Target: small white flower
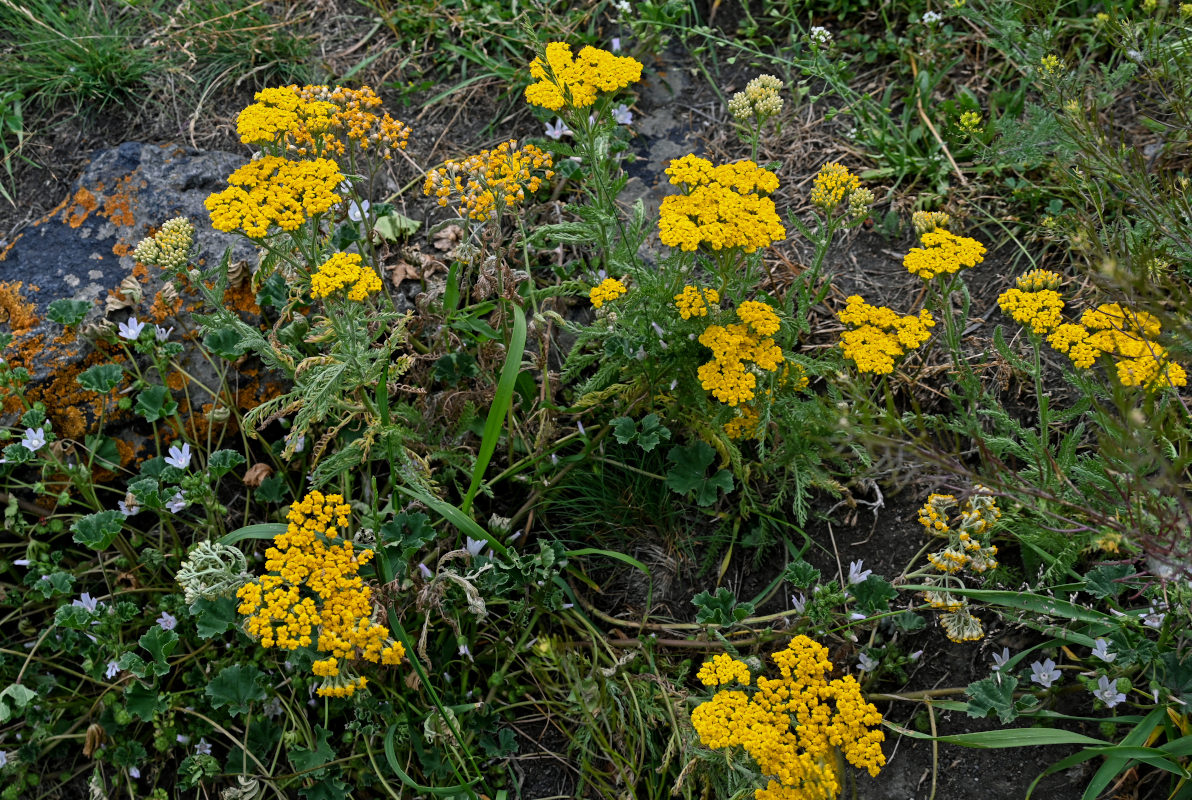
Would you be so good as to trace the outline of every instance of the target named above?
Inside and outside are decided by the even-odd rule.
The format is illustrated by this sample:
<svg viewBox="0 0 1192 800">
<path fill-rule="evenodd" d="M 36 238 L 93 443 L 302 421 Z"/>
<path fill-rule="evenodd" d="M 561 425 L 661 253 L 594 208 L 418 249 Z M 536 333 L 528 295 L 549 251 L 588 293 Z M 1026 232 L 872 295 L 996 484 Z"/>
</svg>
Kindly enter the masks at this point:
<svg viewBox="0 0 1192 800">
<path fill-rule="evenodd" d="M 577 429 L 581 436 L 586 436 L 586 431 L 582 422 L 583 421 L 576 419 Z"/>
<path fill-rule="evenodd" d="M 177 734 L 176 739 L 177 743 L 184 745 L 184 746 L 188 744 L 190 740 L 190 736 L 185 734 Z"/>
<path fill-rule="evenodd" d="M 825 28 L 821 26 L 816 26 L 811 28 L 808 34 L 809 39 L 815 46 L 825 47 L 831 43 L 832 39 L 831 33 Z"/>
<path fill-rule="evenodd" d="M 45 445 L 46 441 L 44 428 L 33 429 L 28 427 L 25 431 L 25 435 L 20 444 L 31 452 L 35 452 Z"/>
<path fill-rule="evenodd" d="M 1163 624 L 1166 615 L 1153 605 L 1146 614 L 1141 617 L 1142 621 L 1145 626 L 1155 629 L 1161 628 Z"/>
<path fill-rule="evenodd" d="M 265 715 L 271 718 L 279 717 L 282 714 L 284 710 L 280 699 L 275 695 L 266 702 L 263 708 Z"/>
<path fill-rule="evenodd" d="M 1107 639 L 1102 638 L 1096 638 L 1091 654 L 1108 663 L 1116 659 L 1116 654 L 1109 652 Z"/>
<path fill-rule="evenodd" d="M 432 578 L 433 574 L 426 564 L 421 561 L 418 565 L 423 578 L 428 580 Z"/>
<path fill-rule="evenodd" d="M 850 563 L 847 579 L 847 584 L 852 585 L 862 583 L 872 574 L 872 570 L 863 570 L 863 560 L 858 560 Z"/>
<path fill-rule="evenodd" d="M 180 490 L 175 492 L 171 499 L 164 504 L 169 512 L 176 514 L 185 508 L 189 504 Z"/>
<path fill-rule="evenodd" d="M 115 660 L 110 660 L 106 666 L 105 677 L 110 680 L 117 675 L 120 671 L 118 664 Z"/>
<path fill-rule="evenodd" d="M 16 566 L 27 567 L 30 563 L 30 559 L 17 559 L 12 563 Z"/>
<path fill-rule="evenodd" d="M 134 779 L 138 779 L 141 777 L 141 773 L 138 767 L 134 766 L 128 767 L 128 773 L 130 777 Z"/>
<path fill-rule="evenodd" d="M 994 663 L 993 670 L 997 671 L 1005 667 L 1011 656 L 1008 647 L 1004 647 L 1001 654 L 995 653 L 992 656 Z"/>
<path fill-rule="evenodd" d="M 655 321 L 651 321 L 651 325 L 656 333 L 660 338 L 664 338 L 665 332 L 663 328 Z"/>
<path fill-rule="evenodd" d="M 1116 682 L 1111 683 L 1106 676 L 1100 676 L 1098 680 L 1098 689 L 1091 692 L 1095 697 L 1103 701 L 1107 707 L 1112 708 L 1126 700 L 1126 695 L 1117 691 Z"/>
<path fill-rule="evenodd" d="M 133 516 L 140 512 L 139 505 L 134 497 L 130 495 L 126 499 L 118 501 L 118 508 L 122 515 L 126 518 Z"/>
<path fill-rule="evenodd" d="M 927 11 L 922 16 L 921 21 L 926 25 L 933 25 L 939 22 L 943 18 L 940 14 L 934 11 Z"/>
<path fill-rule="evenodd" d="M 613 118 L 616 123 L 622 125 L 628 125 L 632 123 L 633 119 L 633 115 L 627 104 L 621 104 L 613 109 Z"/>
<path fill-rule="evenodd" d="M 161 326 L 155 325 L 155 334 L 157 341 L 162 342 L 166 341 L 173 330 L 173 327 L 165 328 Z"/>
<path fill-rule="evenodd" d="M 364 200 L 359 203 L 352 201 L 349 203 L 347 212 L 349 219 L 355 222 L 359 222 L 363 220 L 364 216 L 370 209 L 370 204 L 368 200 Z"/>
<path fill-rule="evenodd" d="M 621 41 L 619 37 L 612 37 L 610 47 L 611 52 L 617 53 L 621 51 Z"/>
<path fill-rule="evenodd" d="M 466 537 L 466 549 L 471 556 L 475 557 L 479 556 L 485 545 L 486 541 L 482 539 L 473 539 L 470 537 Z"/>
<path fill-rule="evenodd" d="M 1042 662 L 1036 661 L 1031 664 L 1032 675 L 1031 680 L 1039 684 L 1044 688 L 1050 688 L 1054 681 L 1058 680 L 1061 676 L 1061 672 L 1056 667 L 1056 663 L 1049 658 Z"/>
<path fill-rule="evenodd" d="M 856 612 L 851 612 L 848 618 L 852 621 L 859 621 L 864 620 L 868 617 L 864 613 Z"/>
<path fill-rule="evenodd" d="M 163 611 L 159 617 L 155 620 L 162 629 L 168 631 L 173 630 L 176 626 L 177 622 L 177 618 L 167 612 Z"/>
<path fill-rule="evenodd" d="M 165 459 L 165 463 L 176 468 L 184 470 L 189 467 L 191 460 L 191 449 L 188 443 L 184 442 L 181 447 L 173 445 L 169 448 L 168 455 Z"/>
<path fill-rule="evenodd" d="M 7 751 L 0 750 L 0 768 L 6 766 L 8 761 L 8 755 Z"/>
<path fill-rule="evenodd" d="M 211 755 L 212 751 L 212 745 L 206 741 L 205 737 L 201 737 L 195 748 L 196 755 Z"/>
<path fill-rule="evenodd" d="M 459 655 L 467 657 L 469 661 L 474 661 L 473 657 L 467 644 L 461 644 L 459 647 Z"/>
<path fill-rule="evenodd" d="M 91 613 L 96 612 L 102 603 L 85 592 L 77 599 L 72 602 L 72 607 L 80 607 Z"/>
<path fill-rule="evenodd" d="M 557 141 L 564 136 L 572 135 L 572 132 L 561 119 L 557 118 L 554 124 L 547 123 L 545 130 L 545 134 L 550 138 Z"/>
<path fill-rule="evenodd" d="M 864 652 L 861 652 L 858 656 L 858 669 L 862 672 L 870 672 L 877 668 L 879 662 Z"/>
<path fill-rule="evenodd" d="M 924 651 L 922 650 L 911 653 L 908 657 L 911 662 L 917 662 L 922 655 Z"/>
<path fill-rule="evenodd" d="M 147 324 L 138 321 L 135 316 L 129 317 L 127 321 L 123 322 L 118 325 L 118 333 L 120 337 L 130 341 L 136 341 Z"/>
<path fill-rule="evenodd" d="M 619 0 L 613 5 L 623 14 L 628 14 L 631 10 L 631 4 L 626 0 Z"/>
</svg>

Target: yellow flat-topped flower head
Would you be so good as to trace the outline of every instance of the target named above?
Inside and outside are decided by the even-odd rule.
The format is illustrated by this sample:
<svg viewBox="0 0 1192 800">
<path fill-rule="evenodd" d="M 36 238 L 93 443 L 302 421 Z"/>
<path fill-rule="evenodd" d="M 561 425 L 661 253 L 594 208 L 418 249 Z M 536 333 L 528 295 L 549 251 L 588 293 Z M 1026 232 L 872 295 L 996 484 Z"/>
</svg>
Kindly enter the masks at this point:
<svg viewBox="0 0 1192 800">
<path fill-rule="evenodd" d="M 912 248 L 904 258 L 904 265 L 908 271 L 925 280 L 929 280 L 940 274 L 953 274 L 962 269 L 970 268 L 982 262 L 986 249 L 984 245 L 974 239 L 954 235 L 941 228 L 922 234 L 923 248 Z"/>
<path fill-rule="evenodd" d="M 343 199 L 336 191 L 344 179 L 336 162 L 323 158 L 301 161 L 293 161 L 275 156 L 264 156 L 235 170 L 228 178 L 229 187 L 223 191 L 209 196 L 204 203 L 211 216 L 213 228 L 227 232 L 239 229 L 252 239 L 265 238 L 274 227 L 287 231 L 297 230 L 309 217 L 326 212 Z"/>
<path fill-rule="evenodd" d="M 485 150 L 461 160 L 447 160 L 442 167 L 429 172 L 424 183 L 424 194 L 436 196 L 440 206 L 447 206 L 454 197 L 457 201 L 459 214 L 475 221 L 486 221 L 500 210 L 513 208 L 522 204 L 554 176 L 552 156 L 531 144 L 519 145 L 517 140 L 510 140 L 491 150 Z"/>
<path fill-rule="evenodd" d="M 369 295 L 382 289 L 382 281 L 372 268 L 363 265 L 360 254 L 343 252 L 334 254 L 320 266 L 311 279 L 311 295 L 317 299 L 329 297 L 338 291 L 346 289 L 348 300 L 362 301 Z"/>
<path fill-rule="evenodd" d="M 856 295 L 847 298 L 846 307 L 836 315 L 839 320 L 852 328 L 842 333 L 840 343 L 846 359 L 853 361 L 861 373 L 889 374 L 893 371 L 895 359 L 918 347 L 930 338 L 930 328 L 936 324 L 929 310 L 923 309 L 918 316 L 911 315 L 901 316 L 889 308 L 872 306 Z"/>
<path fill-rule="evenodd" d="M 683 189 L 684 193 L 664 198 L 660 208 L 659 230 L 662 243 L 692 253 L 702 246 L 714 251 L 738 247 L 748 254 L 787 237 L 773 202 L 767 195 L 778 188 L 778 176 L 750 161 L 715 166 L 709 161 L 693 155 L 671 161 L 666 172 L 671 183 Z"/>
<path fill-rule="evenodd" d="M 589 298 L 594 308 L 599 309 L 606 303 L 615 300 L 626 293 L 627 289 L 623 283 L 619 280 L 607 278 L 589 291 Z"/>
<path fill-rule="evenodd" d="M 608 51 L 586 46 L 574 56 L 569 43 L 553 42 L 546 46 L 544 59 L 536 57 L 530 66 L 530 74 L 537 81 L 525 89 L 525 99 L 531 104 L 558 112 L 565 108 L 582 109 L 593 105 L 600 93 L 610 93 L 626 87 L 641 80 L 642 63 L 630 57 L 617 56 Z"/>
</svg>

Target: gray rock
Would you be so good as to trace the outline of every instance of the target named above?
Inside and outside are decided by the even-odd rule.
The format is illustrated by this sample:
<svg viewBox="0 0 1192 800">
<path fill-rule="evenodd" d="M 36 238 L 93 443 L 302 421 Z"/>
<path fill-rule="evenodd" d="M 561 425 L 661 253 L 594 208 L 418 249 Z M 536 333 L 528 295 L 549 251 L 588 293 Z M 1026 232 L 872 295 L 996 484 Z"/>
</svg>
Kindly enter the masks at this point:
<svg viewBox="0 0 1192 800">
<path fill-rule="evenodd" d="M 96 155 L 75 183 L 69 196 L 51 215 L 19 234 L 0 260 L 0 280 L 24 282 L 25 286 L 40 289 L 32 296 L 42 316 L 49 303 L 62 297 L 90 301 L 103 298 L 133 272 L 134 262 L 130 251 L 149 231 L 174 216 L 187 216 L 196 226 L 199 249 L 210 258 L 218 258 L 228 246 L 233 248 L 233 258 L 255 262 L 255 250 L 244 239 L 212 229 L 203 202 L 208 195 L 225 188 L 228 174 L 248 160 L 248 155 L 216 151 L 206 152 L 173 145 L 157 145 L 128 142 Z"/>
</svg>

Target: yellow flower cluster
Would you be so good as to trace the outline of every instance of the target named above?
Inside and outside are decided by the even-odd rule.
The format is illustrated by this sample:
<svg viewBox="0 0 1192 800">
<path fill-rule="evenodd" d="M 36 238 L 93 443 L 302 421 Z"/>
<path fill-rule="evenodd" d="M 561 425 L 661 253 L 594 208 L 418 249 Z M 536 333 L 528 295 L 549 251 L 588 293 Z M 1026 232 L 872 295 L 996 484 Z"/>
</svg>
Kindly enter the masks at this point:
<svg viewBox="0 0 1192 800">
<path fill-rule="evenodd" d="M 453 195 L 459 198 L 459 213 L 475 221 L 486 221 L 500 208 L 512 208 L 525 201 L 527 194 L 532 195 L 554 176 L 552 156 L 530 143 L 519 147 L 517 140 L 510 140 L 491 150 L 484 150 L 461 161 L 447 160 L 442 167 L 429 172 L 423 187 L 425 195 L 436 195 L 439 206 L 446 206 Z"/>
<path fill-rule="evenodd" d="M 247 617 L 244 628 L 264 646 L 290 650 L 314 646 L 316 650 L 329 656 L 311 665 L 315 675 L 325 678 L 317 693 L 324 696 L 349 696 L 364 685 L 364 680 L 344 676 L 340 661 L 355 658 L 388 665 L 399 663 L 406 653 L 402 645 L 389 638 L 387 628 L 372 621 L 372 592 L 358 575 L 359 568 L 373 558 L 373 550 L 355 551 L 352 541 L 340 540 L 340 531 L 349 525 L 350 508 L 340 495 L 326 495 L 314 490 L 289 508 L 287 531 L 277 535 L 266 553 L 266 573 L 238 589 L 239 613 Z"/>
<path fill-rule="evenodd" d="M 614 301 L 627 292 L 627 289 L 621 281 L 610 278 L 606 278 L 601 283 L 589 290 L 589 298 L 594 308 L 598 309 L 602 307 L 604 303 Z"/>
<path fill-rule="evenodd" d="M 695 317 L 703 317 L 708 315 L 707 305 L 718 305 L 720 301 L 719 293 L 713 289 L 702 289 L 689 285 L 684 287 L 681 293 L 674 296 L 675 305 L 682 319 L 686 320 Z"/>
<path fill-rule="evenodd" d="M 620 57 L 601 49 L 585 46 L 574 57 L 570 45 L 560 42 L 548 43 L 545 50 L 546 61 L 536 57 L 530 66 L 530 74 L 537 82 L 527 87 L 524 94 L 528 103 L 559 112 L 562 108 L 582 109 L 594 104 L 600 92 L 613 92 L 637 82 L 641 79 L 642 64 L 632 57 Z"/>
<path fill-rule="evenodd" d="M 893 371 L 894 359 L 926 342 L 930 336 L 929 329 L 936 324 L 930 311 L 924 309 L 917 315 L 900 316 L 890 308 L 870 306 L 858 295 L 847 297 L 847 306 L 836 316 L 843 323 L 854 327 L 842 333 L 840 342 L 845 358 L 854 362 L 861 373 L 889 374 Z"/>
<path fill-rule="evenodd" d="M 760 416 L 756 408 L 745 405 L 739 407 L 737 415 L 724 424 L 724 431 L 729 438 L 735 440 L 750 438 L 758 438 L 760 421 Z"/>
<path fill-rule="evenodd" d="M 382 289 L 382 282 L 373 269 L 362 264 L 360 254 L 339 252 L 334 254 L 318 268 L 311 278 L 311 295 L 315 298 L 325 298 L 342 289 L 348 289 L 347 299 L 354 301 L 362 301 L 370 294 Z"/>
<path fill-rule="evenodd" d="M 1062 280 L 1061 276 L 1057 273 L 1049 270 L 1033 269 L 1016 278 L 1016 287 L 1020 290 L 1027 292 L 1046 290 L 1058 290 Z"/>
<path fill-rule="evenodd" d="M 997 567 L 997 546 L 987 544 L 988 535 L 1001 513 L 996 504 L 996 499 L 986 487 L 974 484 L 972 493 L 953 521 L 950 514 L 958 505 L 956 498 L 949 494 L 932 494 L 919 511 L 919 521 L 930 534 L 947 539 L 945 548 L 927 556 L 929 562 L 941 575 L 927 578 L 928 584 L 937 587 L 923 593 L 923 597 L 933 608 L 942 611 L 940 622 L 949 638 L 958 642 L 976 640 L 983 636 L 982 624 L 971 612 L 966 599 L 958 599 L 945 589 L 948 581 L 959 581 L 958 573 L 966 569 L 979 574 Z"/>
<path fill-rule="evenodd" d="M 322 158 L 305 161 L 292 161 L 274 156 L 264 156 L 235 170 L 228 178 L 229 188 L 207 197 L 204 204 L 211 216 L 213 228 L 227 232 L 240 229 L 251 238 L 264 238 L 273 226 L 288 231 L 295 231 L 311 216 L 325 212 L 343 199 L 335 192 L 344 178 L 334 161 Z"/>
<path fill-rule="evenodd" d="M 744 662 L 737 660 L 726 654 L 718 654 L 709 661 L 705 662 L 697 674 L 697 679 L 706 686 L 719 686 L 735 682 L 747 686 L 751 683 L 751 675 L 748 667 Z"/>
<path fill-rule="evenodd" d="M 1080 323 L 1057 324 L 1046 340 L 1057 351 L 1067 354 L 1077 368 L 1089 369 L 1103 353 L 1114 358 L 1118 379 L 1122 385 L 1142 387 L 1147 390 L 1187 386 L 1187 373 L 1181 365 L 1170 360 L 1168 352 L 1157 340 L 1161 332 L 1161 323 L 1154 315 L 1112 303 L 1084 311 Z"/>
<path fill-rule="evenodd" d="M 860 180 L 844 166 L 836 162 L 829 162 L 824 165 L 815 176 L 810 199 L 813 204 L 826 214 L 831 213 L 854 192 L 861 188 Z"/>
<path fill-rule="evenodd" d="M 999 296 L 997 301 L 1003 312 L 1010 316 L 1020 324 L 1029 326 L 1035 334 L 1042 335 L 1049 333 L 1062 323 L 1062 312 L 1065 304 L 1058 292 L 1052 289 L 1043 289 L 1027 291 L 1017 288 L 1011 288 Z"/>
<path fill-rule="evenodd" d="M 275 144 L 300 157 L 345 153 L 348 145 L 374 151 L 389 160 L 396 149 L 406 149 L 410 128 L 387 113 L 379 115 L 373 110 L 381 106 L 381 100 L 368 85 L 357 89 L 320 85 L 292 86 L 267 88 L 254 95 L 255 102 L 244 109 L 237 118 L 237 130 L 242 142 L 257 146 Z"/>
<path fill-rule="evenodd" d="M 671 161 L 667 171 L 671 183 L 681 187 L 685 193 L 664 198 L 660 208 L 659 230 L 662 243 L 691 253 L 704 245 L 716 251 L 739 246 L 748 254 L 787 237 L 772 199 L 761 195 L 771 193 L 778 188 L 778 176 L 750 161 L 715 166 L 708 160 L 691 155 Z"/>
<path fill-rule="evenodd" d="M 974 239 L 954 235 L 941 228 L 922 234 L 921 238 L 924 248 L 912 248 L 904 258 L 903 263 L 907 270 L 925 280 L 929 280 L 940 274 L 953 274 L 964 268 L 970 268 L 982 262 L 986 249 L 981 243 Z"/>
<path fill-rule="evenodd" d="M 886 761 L 881 749 L 884 733 L 878 728 L 883 718 L 873 705 L 865 701 L 853 675 L 827 680 L 833 667 L 826 648 L 805 636 L 798 636 L 783 650 L 772 655 L 782 677 L 774 679 L 759 676 L 753 691 L 722 690 L 693 710 L 690 718 L 702 744 L 711 748 L 743 747 L 769 781 L 766 788 L 755 790 L 755 799 L 794 798 L 801 800 L 835 800 L 839 795 L 841 782 L 835 753 L 838 749 L 853 766 L 866 769 L 875 777 Z M 724 669 L 712 666 L 712 675 L 720 675 Z M 736 681 L 749 689 L 746 669 L 746 679 Z"/>
<path fill-rule="evenodd" d="M 698 339 L 700 343 L 712 350 L 714 358 L 699 367 L 697 373 L 703 388 L 711 392 L 720 401 L 734 406 L 753 399 L 758 377 L 746 365 L 751 362 L 763 371 L 774 372 L 784 361 L 782 351 L 771 335 L 778 331 L 778 317 L 766 304 L 749 301 L 736 311 L 741 323 L 708 326 Z M 769 311 L 759 310 L 757 306 L 763 307 Z"/>
</svg>

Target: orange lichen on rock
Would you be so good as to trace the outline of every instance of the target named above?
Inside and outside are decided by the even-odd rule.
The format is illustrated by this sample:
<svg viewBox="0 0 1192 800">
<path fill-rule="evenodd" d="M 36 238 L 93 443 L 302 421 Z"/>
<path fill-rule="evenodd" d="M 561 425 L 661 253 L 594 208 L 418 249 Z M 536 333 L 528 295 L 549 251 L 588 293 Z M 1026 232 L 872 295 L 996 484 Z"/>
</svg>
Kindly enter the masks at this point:
<svg viewBox="0 0 1192 800">
<path fill-rule="evenodd" d="M 41 321 L 36 312 L 35 304 L 25 299 L 22 292 L 24 285 L 20 280 L 15 282 L 0 282 L 0 323 L 6 323 L 11 331 L 16 334 L 34 327 Z M 30 287 L 30 291 L 38 291 L 37 287 Z"/>
<path fill-rule="evenodd" d="M 95 195 L 85 187 L 80 187 L 71 198 L 70 204 L 64 212 L 64 219 L 71 228 L 77 228 L 85 222 L 89 215 L 100 206 Z"/>
<path fill-rule="evenodd" d="M 113 254 L 119 257 L 123 257 L 131 252 L 133 248 L 128 244 L 122 241 L 116 243 L 112 248 Z M 141 266 L 138 262 L 137 266 Z M 135 267 L 134 270 L 134 275 L 135 274 Z"/>
<path fill-rule="evenodd" d="M 132 211 L 133 199 L 135 191 L 132 187 L 132 176 L 131 174 L 119 180 L 113 191 L 105 196 L 104 201 L 103 215 L 118 226 L 129 227 L 135 224 L 135 216 Z"/>
<path fill-rule="evenodd" d="M 224 302 L 226 307 L 244 312 L 251 315 L 260 315 L 261 311 L 248 280 L 243 280 L 239 285 L 230 287 L 226 291 L 224 295 Z"/>
<path fill-rule="evenodd" d="M 155 324 L 163 324 L 168 319 L 177 315 L 183 309 L 183 299 L 174 293 L 171 300 L 167 299 L 166 291 L 162 290 L 157 292 L 150 307 L 149 312 Z"/>
</svg>

